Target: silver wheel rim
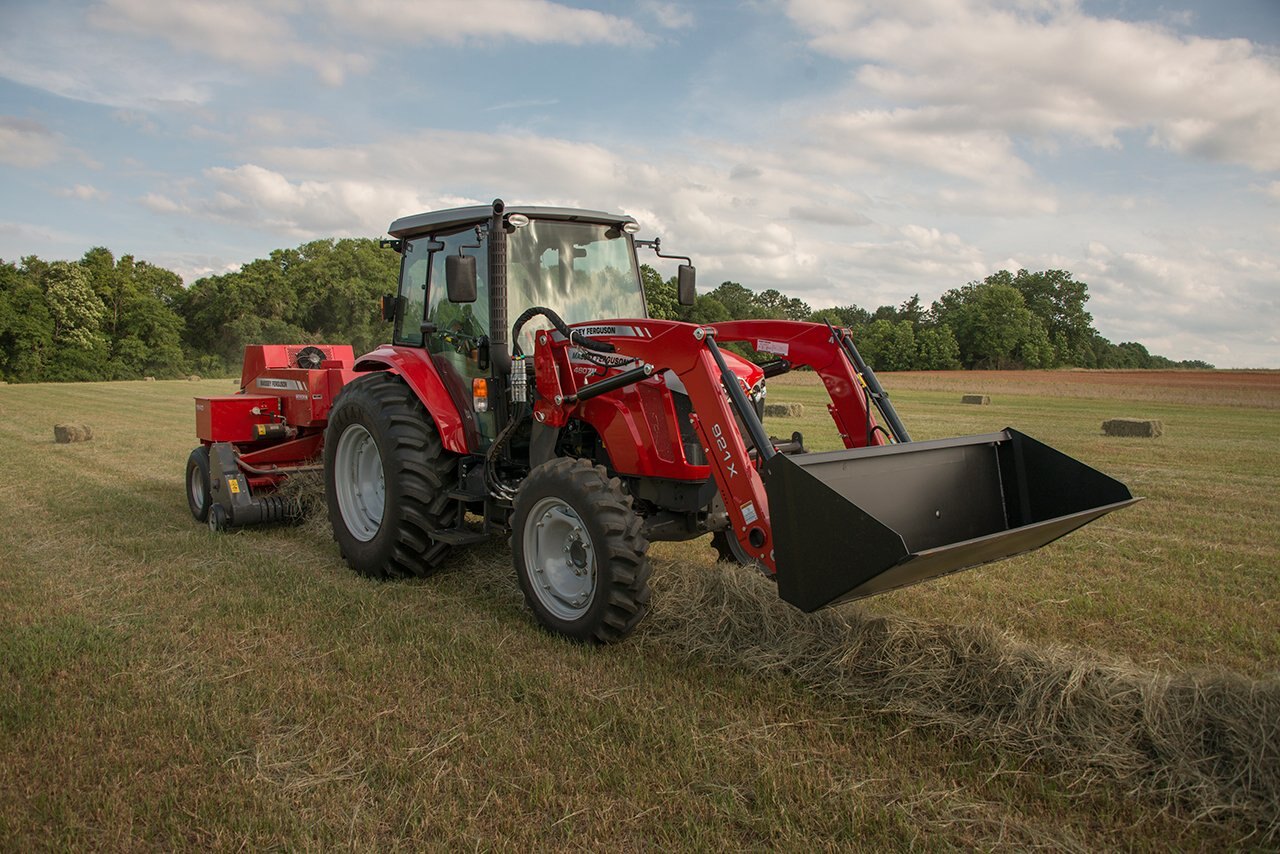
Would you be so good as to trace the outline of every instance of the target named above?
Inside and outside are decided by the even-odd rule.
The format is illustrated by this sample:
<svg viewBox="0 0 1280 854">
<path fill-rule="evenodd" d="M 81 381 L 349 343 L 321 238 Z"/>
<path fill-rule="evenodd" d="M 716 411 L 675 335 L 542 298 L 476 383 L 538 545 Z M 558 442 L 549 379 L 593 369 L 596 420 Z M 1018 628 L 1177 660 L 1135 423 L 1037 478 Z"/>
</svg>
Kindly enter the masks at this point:
<svg viewBox="0 0 1280 854">
<path fill-rule="evenodd" d="M 189 483 L 189 491 L 193 506 L 197 508 L 203 508 L 207 499 L 203 474 L 198 465 L 194 465 L 190 468 Z"/>
<path fill-rule="evenodd" d="M 381 456 L 373 436 L 362 425 L 352 424 L 346 428 L 339 438 L 334 456 L 334 487 L 339 508 L 348 532 L 357 540 L 366 542 L 376 537 L 381 525 L 385 504 L 385 484 Z"/>
<path fill-rule="evenodd" d="M 566 621 L 576 620 L 588 611 L 594 599 L 597 574 L 597 559 L 592 542 L 584 524 L 572 507 L 559 498 L 549 497 L 536 502 L 527 518 L 523 535 L 523 553 L 529 582 L 535 595 L 544 608 L 557 618 Z"/>
</svg>

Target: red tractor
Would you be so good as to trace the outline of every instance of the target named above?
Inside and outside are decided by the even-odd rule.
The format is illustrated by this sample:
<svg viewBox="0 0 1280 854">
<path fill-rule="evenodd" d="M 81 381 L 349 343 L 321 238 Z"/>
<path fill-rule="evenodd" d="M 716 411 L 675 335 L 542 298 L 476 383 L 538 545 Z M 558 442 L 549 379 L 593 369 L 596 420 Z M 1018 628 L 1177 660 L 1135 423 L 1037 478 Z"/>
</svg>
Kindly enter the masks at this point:
<svg viewBox="0 0 1280 854">
<path fill-rule="evenodd" d="M 637 222 L 626 215 L 548 207 L 507 207 L 499 200 L 490 205 L 429 212 L 396 220 L 388 244 L 402 255 L 399 294 L 384 299 L 384 317 L 395 324 L 391 342 L 355 359 L 349 346 L 252 346 L 246 352 L 240 394 L 196 399 L 199 446 L 187 462 L 188 495 L 193 515 L 215 529 L 289 518 L 292 505 L 273 490 L 286 476 L 323 465 L 329 517 L 343 557 L 354 570 L 379 579 L 426 575 L 467 544 L 510 532 L 516 575 L 538 622 L 565 636 L 599 642 L 617 641 L 634 629 L 649 608 L 648 542 L 712 536 L 718 550 L 775 578 L 781 597 L 805 611 L 885 591 L 1039 547 L 1135 499 L 1123 484 L 1016 431 L 914 443 L 846 330 L 823 324 L 770 320 L 694 324 L 648 318 L 636 255 L 637 246 L 661 253 L 659 240 L 636 240 Z M 781 442 L 762 427 L 765 379 L 803 365 L 822 378 L 845 451 L 809 453 L 799 433 Z M 677 295 L 684 306 L 694 300 L 694 270 L 680 257 Z M 759 366 L 721 348 L 725 342 L 745 342 L 773 359 Z"/>
</svg>

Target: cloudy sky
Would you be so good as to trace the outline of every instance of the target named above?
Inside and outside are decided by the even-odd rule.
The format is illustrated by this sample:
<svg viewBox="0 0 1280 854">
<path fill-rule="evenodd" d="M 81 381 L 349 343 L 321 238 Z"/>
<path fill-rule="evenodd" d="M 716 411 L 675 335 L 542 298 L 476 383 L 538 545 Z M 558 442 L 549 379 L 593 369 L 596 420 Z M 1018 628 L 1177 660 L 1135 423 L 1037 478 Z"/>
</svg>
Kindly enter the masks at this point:
<svg viewBox="0 0 1280 854">
<path fill-rule="evenodd" d="M 1174 359 L 1200 358 L 1225 367 L 1280 366 L 1280 0 L 755 0 L 751 2 L 472 0 L 1 0 L 0 5 L 0 258 L 76 258 L 97 244 L 174 269 L 189 282 L 318 236 L 379 235 L 400 214 L 502 198 L 511 203 L 563 204 L 629 212 L 669 250 L 695 256 L 704 290 L 728 278 L 758 290 L 774 287 L 817 306 L 854 303 L 871 308 L 920 294 L 925 301 L 1001 268 L 1067 269 L 1089 284 L 1096 327 L 1114 342 L 1136 340 Z"/>
</svg>

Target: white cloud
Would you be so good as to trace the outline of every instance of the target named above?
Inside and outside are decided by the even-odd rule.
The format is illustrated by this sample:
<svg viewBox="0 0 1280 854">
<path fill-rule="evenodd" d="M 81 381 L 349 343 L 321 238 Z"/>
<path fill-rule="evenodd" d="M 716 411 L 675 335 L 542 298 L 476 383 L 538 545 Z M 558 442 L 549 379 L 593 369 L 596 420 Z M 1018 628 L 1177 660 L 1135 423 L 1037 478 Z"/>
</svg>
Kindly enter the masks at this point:
<svg viewBox="0 0 1280 854">
<path fill-rule="evenodd" d="M 917 291 L 921 277 L 952 285 L 983 272 L 977 251 L 954 234 L 922 226 L 876 226 L 851 245 L 850 229 L 870 227 L 871 219 L 858 211 L 859 197 L 824 180 L 778 167 L 784 156 L 736 148 L 704 149 L 712 162 L 671 154 L 631 151 L 548 137 L 428 131 L 362 147 L 265 149 L 240 167 L 208 169 L 204 186 L 194 189 L 185 205 L 198 214 L 297 237 L 380 233 L 393 218 L 422 210 L 488 201 L 498 192 L 511 204 L 552 204 L 622 211 L 636 215 L 647 235 L 661 234 L 668 250 L 695 253 L 705 284 L 732 278 L 757 289 L 777 287 L 816 304 L 866 300 L 894 290 Z"/>
<path fill-rule="evenodd" d="M 215 167 L 205 171 L 215 189 L 212 196 L 196 205 L 196 209 L 214 217 L 246 224 L 256 222 L 267 228 L 296 237 L 368 235 L 381 232 L 392 218 L 405 212 L 425 209 L 429 204 L 399 182 L 356 180 L 291 180 L 278 172 L 255 165 L 247 164 L 234 168 Z"/>
<path fill-rule="evenodd" d="M 1275 330 L 1280 323 L 1280 297 L 1273 284 L 1280 279 L 1280 261 L 1231 248 L 1206 248 L 1197 244 L 1163 245 L 1158 251 L 1111 248 L 1107 243 L 1090 243 L 1083 257 L 1071 260 L 1073 274 L 1090 285 L 1090 307 L 1100 332 L 1114 342 L 1139 341 L 1155 353 L 1178 359 L 1203 359 L 1220 366 L 1235 367 L 1275 365 Z"/>
<path fill-rule="evenodd" d="M 971 129 L 1082 140 L 1094 145 L 1119 146 L 1121 132 L 1147 131 L 1150 143 L 1181 153 L 1268 171 L 1280 166 L 1280 61 L 1241 39 L 1211 39 L 1181 36 L 1157 25 L 1089 17 L 1071 1 L 1034 3 L 987 0 L 873 0 L 855 5 L 837 0 L 791 0 L 787 10 L 817 50 L 856 65 L 856 81 L 865 90 L 896 102 L 941 108 Z"/>
<path fill-rule="evenodd" d="M 471 41 L 513 40 L 539 44 L 647 44 L 650 38 L 632 21 L 612 15 L 545 0 L 434 0 L 430 2 L 406 2 L 402 0 L 326 0 L 324 6 L 332 21 L 345 30 L 375 35 L 380 40 L 394 38 L 402 41 L 459 43 Z"/>
<path fill-rule="evenodd" d="M 639 5 L 642 10 L 653 17 L 663 28 L 673 30 L 688 29 L 695 25 L 694 13 L 688 8 L 672 2 L 659 2 L 659 0 L 645 0 Z"/>
<path fill-rule="evenodd" d="M 71 187 L 60 189 L 54 192 L 58 195 L 65 198 L 73 198 L 85 201 L 106 201 L 109 197 L 109 193 L 87 184 L 77 184 Z"/>
<path fill-rule="evenodd" d="M 189 213 L 189 209 L 184 205 L 160 193 L 150 192 L 139 198 L 138 202 L 153 212 L 161 214 Z"/>
<path fill-rule="evenodd" d="M 35 168 L 48 165 L 62 158 L 65 153 L 65 145 L 60 136 L 39 122 L 12 116 L 0 116 L 0 163 L 21 168 Z"/>
<path fill-rule="evenodd" d="M 0 28 L 0 77 L 62 97 L 121 108 L 117 120 L 138 122 L 130 111 L 147 111 L 161 105 L 198 104 L 208 101 L 215 76 L 207 71 L 193 71 L 187 55 L 177 59 L 155 56 L 156 51 L 137 45 L 124 45 L 118 40 L 104 39 L 100 31 L 85 24 L 83 12 L 57 3 L 5 6 L 5 26 Z"/>
<path fill-rule="evenodd" d="M 89 24 L 104 30 L 161 39 L 181 52 L 205 54 L 239 67 L 261 71 L 294 64 L 312 69 L 321 81 L 329 85 L 340 85 L 348 73 L 367 69 L 366 58 L 333 45 L 322 46 L 305 42 L 295 33 L 291 14 L 300 11 L 295 3 L 254 0 L 190 0 L 186 2 L 157 4 L 149 0 L 103 0 L 88 12 Z"/>
</svg>

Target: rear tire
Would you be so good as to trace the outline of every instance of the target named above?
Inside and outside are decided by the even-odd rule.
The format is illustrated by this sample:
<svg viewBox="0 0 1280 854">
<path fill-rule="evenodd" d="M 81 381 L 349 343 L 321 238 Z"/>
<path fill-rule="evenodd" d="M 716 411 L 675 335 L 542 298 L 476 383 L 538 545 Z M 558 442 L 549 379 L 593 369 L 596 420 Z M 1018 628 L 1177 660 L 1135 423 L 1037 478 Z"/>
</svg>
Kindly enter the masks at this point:
<svg viewBox="0 0 1280 854">
<path fill-rule="evenodd" d="M 437 430 L 421 401 L 399 376 L 380 372 L 361 376 L 346 386 L 336 400 L 325 432 L 324 461 L 328 514 L 340 552 L 350 567 L 362 575 L 382 579 L 426 576 L 439 567 L 450 551 L 449 545 L 432 540 L 429 531 L 455 527 L 456 504 L 447 493 L 456 480 L 456 455 L 444 450 Z"/>
<path fill-rule="evenodd" d="M 212 491 L 210 473 L 210 460 L 208 446 L 201 445 L 193 450 L 189 456 L 186 469 L 186 483 L 189 508 L 195 521 L 203 523 L 207 521 L 212 499 Z"/>
<path fill-rule="evenodd" d="M 526 600 L 541 625 L 554 632 L 583 642 L 612 643 L 632 633 L 649 609 L 651 596 L 648 581 L 652 570 L 646 556 L 648 543 L 641 533 L 641 522 L 618 478 L 610 478 L 604 468 L 583 459 L 558 458 L 538 466 L 524 480 L 515 499 L 512 526 L 512 549 L 516 574 Z"/>
</svg>

